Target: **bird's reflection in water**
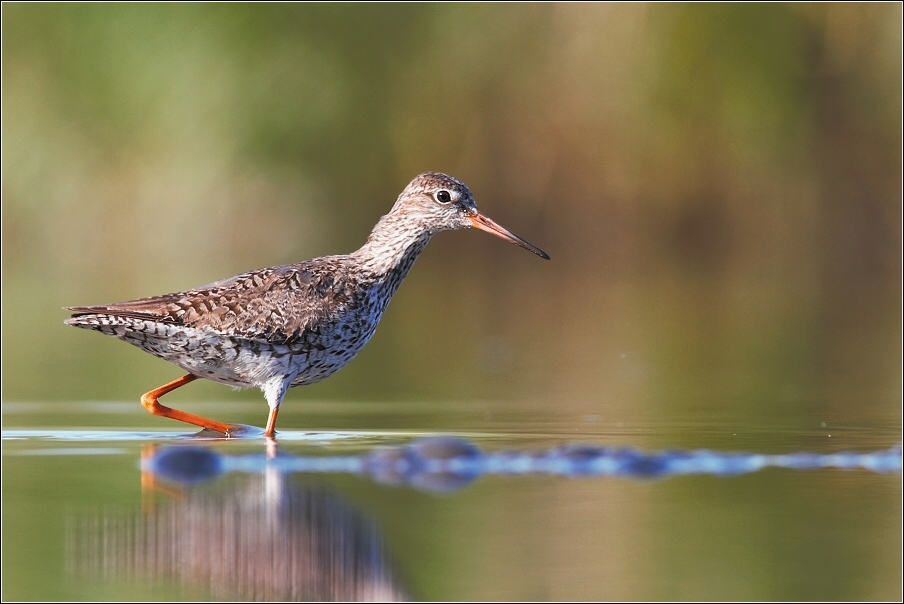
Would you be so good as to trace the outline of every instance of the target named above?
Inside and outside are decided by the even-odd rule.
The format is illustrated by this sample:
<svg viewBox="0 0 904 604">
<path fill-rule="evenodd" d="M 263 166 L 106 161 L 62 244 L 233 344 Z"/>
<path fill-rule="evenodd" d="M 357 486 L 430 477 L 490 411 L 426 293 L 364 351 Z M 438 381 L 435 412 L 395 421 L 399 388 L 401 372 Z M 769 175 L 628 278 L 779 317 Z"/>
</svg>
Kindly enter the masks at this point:
<svg viewBox="0 0 904 604">
<path fill-rule="evenodd" d="M 213 598 L 256 600 L 399 600 L 407 597 L 394 575 L 378 526 L 336 495 L 294 484 L 291 477 L 314 474 L 348 474 L 367 477 L 383 485 L 406 486 L 442 494 L 463 489 L 484 475 L 537 475 L 585 478 L 605 476 L 645 480 L 695 474 L 733 476 L 773 468 L 806 471 L 832 469 L 901 472 L 902 445 L 874 452 L 798 453 L 775 455 L 754 453 L 674 450 L 649 453 L 633 448 L 614 448 L 571 443 L 544 450 L 484 452 L 466 438 L 432 437 L 393 447 L 379 447 L 359 455 L 323 456 L 277 455 L 273 442 L 266 454 L 229 455 L 205 446 L 166 447 L 148 453 L 142 462 L 143 484 L 157 491 L 169 489 L 168 502 L 146 508 L 141 515 L 119 516 L 106 514 L 94 522 L 81 522 L 70 558 L 76 569 L 157 580 L 169 579 L 207 591 Z M 167 483 L 156 485 L 158 477 Z"/>
<path fill-rule="evenodd" d="M 335 494 L 294 484 L 273 467 L 259 473 L 235 476 L 207 487 L 183 487 L 137 514 L 106 514 L 91 519 L 83 518 L 77 523 L 72 542 L 70 567 L 79 574 L 174 582 L 217 598 L 246 600 L 391 601 L 408 599 L 393 573 L 392 566 L 377 525 Z"/>
</svg>

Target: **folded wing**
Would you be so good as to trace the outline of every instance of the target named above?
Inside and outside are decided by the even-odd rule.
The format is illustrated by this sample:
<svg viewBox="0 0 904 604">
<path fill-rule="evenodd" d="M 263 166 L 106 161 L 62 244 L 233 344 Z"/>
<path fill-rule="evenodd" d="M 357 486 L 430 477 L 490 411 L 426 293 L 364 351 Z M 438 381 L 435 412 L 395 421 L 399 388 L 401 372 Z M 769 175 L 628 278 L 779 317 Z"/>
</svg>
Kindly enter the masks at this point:
<svg viewBox="0 0 904 604">
<path fill-rule="evenodd" d="M 355 303 L 353 284 L 340 281 L 337 275 L 346 274 L 321 257 L 318 263 L 305 263 L 257 270 L 191 290 L 105 305 L 69 307 L 73 317 L 66 323 L 80 326 L 79 317 L 100 315 L 210 329 L 225 335 L 287 343 L 304 336 L 305 331 L 321 327 Z"/>
</svg>

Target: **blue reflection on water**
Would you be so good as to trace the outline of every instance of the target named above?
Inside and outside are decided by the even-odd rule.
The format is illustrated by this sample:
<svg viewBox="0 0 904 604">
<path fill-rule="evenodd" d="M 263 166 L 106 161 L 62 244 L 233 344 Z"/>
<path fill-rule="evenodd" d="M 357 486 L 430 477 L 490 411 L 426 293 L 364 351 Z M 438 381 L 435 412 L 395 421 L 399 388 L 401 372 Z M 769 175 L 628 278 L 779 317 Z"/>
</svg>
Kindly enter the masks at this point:
<svg viewBox="0 0 904 604">
<path fill-rule="evenodd" d="M 454 437 L 431 437 L 417 440 L 401 447 L 380 447 L 360 456 L 301 456 L 285 454 L 269 456 L 263 454 L 224 455 L 199 445 L 162 448 L 143 462 L 143 468 L 164 479 L 185 484 L 202 482 L 230 472 L 254 473 L 269 468 L 285 473 L 347 473 L 367 476 L 382 484 L 407 485 L 430 491 L 451 491 L 464 487 L 480 476 L 492 474 L 507 475 L 614 476 L 638 479 L 649 479 L 691 474 L 730 476 L 754 472 L 770 467 L 804 470 L 830 468 L 850 470 L 861 469 L 882 473 L 902 471 L 902 446 L 898 445 L 887 450 L 867 453 L 841 452 L 828 454 L 802 453 L 783 454 L 727 453 L 704 450 L 691 451 L 673 450 L 651 453 L 629 448 L 612 448 L 578 444 L 566 445 L 543 451 L 515 451 L 483 452 L 468 440 Z"/>
</svg>

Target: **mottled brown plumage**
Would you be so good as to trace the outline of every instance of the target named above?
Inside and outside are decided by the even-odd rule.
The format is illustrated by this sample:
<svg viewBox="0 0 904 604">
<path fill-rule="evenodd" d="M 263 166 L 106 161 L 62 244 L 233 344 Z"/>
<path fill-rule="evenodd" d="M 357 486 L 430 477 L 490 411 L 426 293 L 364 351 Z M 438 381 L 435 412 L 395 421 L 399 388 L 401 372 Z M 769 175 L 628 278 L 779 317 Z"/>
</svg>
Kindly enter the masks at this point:
<svg viewBox="0 0 904 604">
<path fill-rule="evenodd" d="M 199 376 L 235 387 L 261 387 L 271 407 L 265 434 L 273 436 L 279 407 L 288 387 L 317 382 L 337 371 L 360 351 L 373 334 L 391 298 L 431 237 L 439 231 L 475 227 L 516 243 L 548 259 L 544 252 L 509 232 L 479 213 L 467 186 L 453 178 L 436 172 L 418 175 L 401 194 L 390 212 L 379 221 L 364 246 L 352 254 L 323 257 L 296 264 L 256 270 L 187 291 L 107 305 L 71 307 L 72 317 L 65 324 L 99 331 L 119 338 L 185 369 L 190 375 L 146 394 L 141 400 L 151 412 L 230 434 L 235 427 L 163 407 L 157 398 Z"/>
<path fill-rule="evenodd" d="M 216 282 L 191 290 L 107 305 L 68 308 L 76 315 L 103 314 L 195 328 L 208 328 L 223 335 L 265 340 L 283 344 L 293 343 L 309 329 L 326 320 L 338 307 L 349 307 L 356 293 L 341 260 L 321 258 L 294 265 L 264 268 Z"/>
</svg>

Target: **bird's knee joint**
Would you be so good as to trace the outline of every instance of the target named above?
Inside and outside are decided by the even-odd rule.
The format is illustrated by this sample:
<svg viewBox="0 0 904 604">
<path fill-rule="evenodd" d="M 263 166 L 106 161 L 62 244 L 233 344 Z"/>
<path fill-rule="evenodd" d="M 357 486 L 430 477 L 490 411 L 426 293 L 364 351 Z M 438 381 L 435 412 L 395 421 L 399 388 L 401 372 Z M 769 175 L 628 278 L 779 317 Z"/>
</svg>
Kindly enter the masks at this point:
<svg viewBox="0 0 904 604">
<path fill-rule="evenodd" d="M 156 397 L 153 396 L 149 393 L 145 393 L 141 398 L 141 402 L 145 409 L 151 413 L 156 415 L 156 412 L 159 408 L 159 403 Z"/>
</svg>

